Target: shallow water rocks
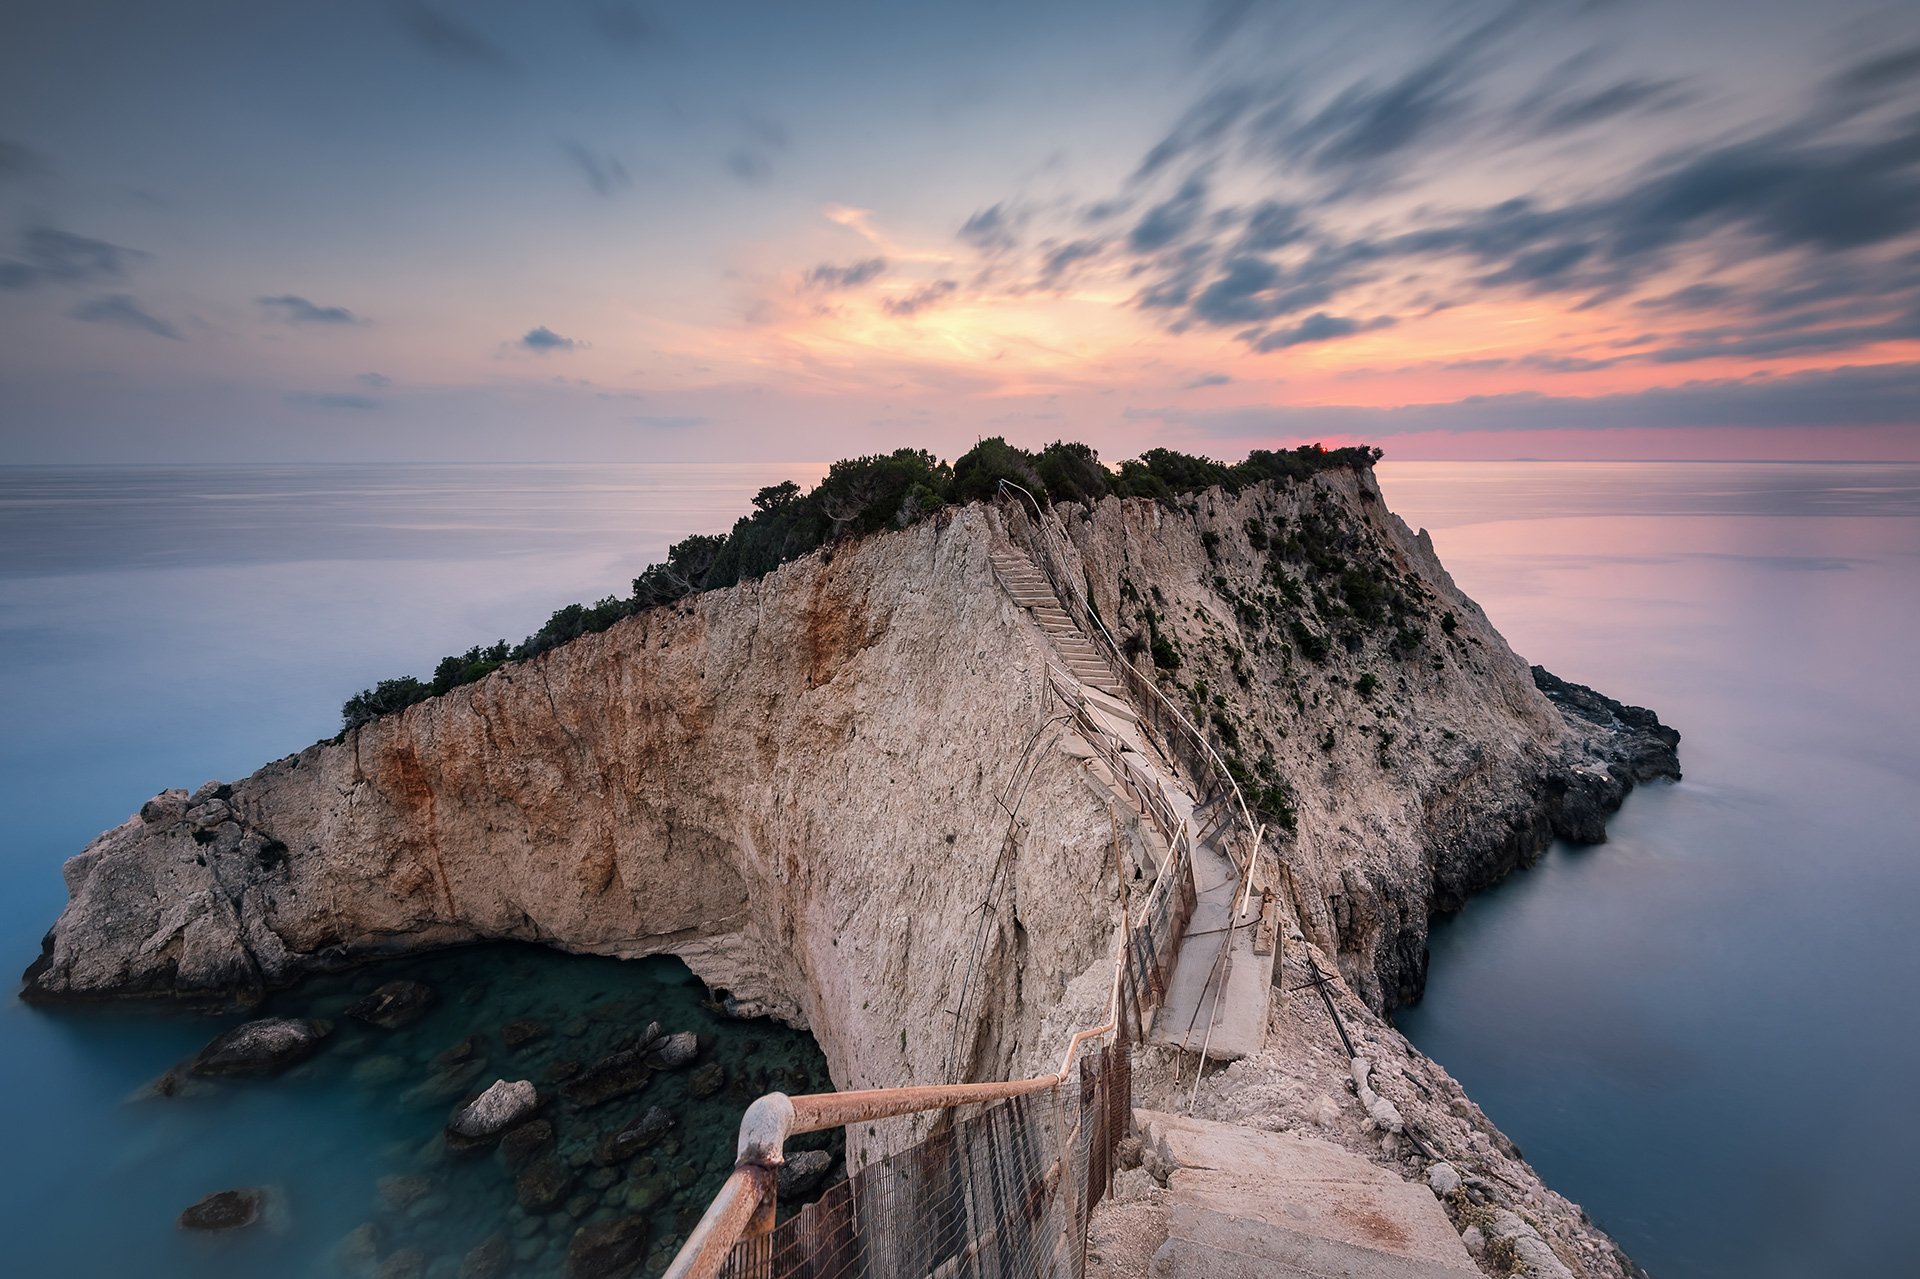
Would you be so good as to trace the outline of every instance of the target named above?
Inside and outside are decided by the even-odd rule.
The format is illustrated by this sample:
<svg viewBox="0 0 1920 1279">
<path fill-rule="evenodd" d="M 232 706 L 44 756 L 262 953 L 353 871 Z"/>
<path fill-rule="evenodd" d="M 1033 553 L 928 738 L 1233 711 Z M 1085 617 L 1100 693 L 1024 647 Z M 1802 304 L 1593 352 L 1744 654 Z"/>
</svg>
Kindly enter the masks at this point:
<svg viewBox="0 0 1920 1279">
<path fill-rule="evenodd" d="M 446 1127 L 447 1146 L 455 1151 L 473 1150 L 498 1140 L 506 1131 L 530 1118 L 540 1105 L 539 1094 L 532 1082 L 527 1080 L 510 1081 L 498 1080 L 457 1113 Z"/>
<path fill-rule="evenodd" d="M 501 1028 L 500 1035 L 502 1041 L 509 1050 L 516 1050 L 551 1034 L 551 1027 L 546 1023 L 537 1019 L 523 1018 L 509 1022 Z"/>
<path fill-rule="evenodd" d="M 655 1041 L 646 1053 L 647 1063 L 657 1069 L 668 1070 L 681 1068 L 692 1063 L 699 1054 L 698 1036 L 692 1032 L 679 1032 Z"/>
<path fill-rule="evenodd" d="M 375 1272 L 378 1279 L 425 1279 L 429 1260 L 427 1254 L 419 1248 L 409 1247 L 396 1250 L 382 1261 Z"/>
<path fill-rule="evenodd" d="M 696 1099 L 704 1099 L 718 1094 L 726 1084 L 726 1074 L 724 1066 L 717 1062 L 712 1062 L 693 1071 L 689 1078 L 688 1087 L 689 1094 Z"/>
<path fill-rule="evenodd" d="M 460 1264 L 459 1279 L 500 1279 L 508 1273 L 513 1261 L 511 1240 L 505 1232 L 496 1232 L 465 1254 Z"/>
<path fill-rule="evenodd" d="M 409 1025 L 423 1017 L 434 1005 L 437 997 L 431 987 L 417 981 L 399 980 L 384 984 L 345 1009 L 348 1015 L 367 1023 L 389 1030 Z"/>
<path fill-rule="evenodd" d="M 552 1124 L 543 1119 L 535 1119 L 510 1128 L 500 1140 L 500 1155 L 509 1170 L 516 1172 L 537 1156 L 552 1148 L 555 1142 L 555 1134 Z"/>
<path fill-rule="evenodd" d="M 593 1155 L 593 1162 L 603 1167 L 622 1162 L 655 1145 L 674 1127 L 675 1121 L 671 1113 L 656 1105 L 650 1108 L 638 1121 L 609 1135 L 600 1142 Z"/>
<path fill-rule="evenodd" d="M 641 1090 L 647 1085 L 654 1070 L 648 1060 L 649 1050 L 643 1046 L 613 1053 L 581 1071 L 561 1087 L 562 1096 L 580 1106 L 591 1107 Z"/>
<path fill-rule="evenodd" d="M 331 1029 L 325 1023 L 306 1019 L 268 1018 L 244 1023 L 215 1038 L 195 1058 L 191 1066 L 192 1072 L 201 1076 L 254 1077 L 275 1075 L 312 1056 Z"/>
<path fill-rule="evenodd" d="M 644 1259 L 649 1237 L 648 1220 L 643 1216 L 632 1215 L 611 1220 L 589 1223 L 575 1232 L 567 1249 L 566 1273 L 569 1279 L 614 1279 L 634 1272 Z"/>
<path fill-rule="evenodd" d="M 211 1193 L 184 1210 L 177 1219 L 181 1229 L 208 1232 L 223 1232 L 249 1226 L 259 1219 L 265 1192 L 258 1189 L 238 1189 Z"/>
<path fill-rule="evenodd" d="M 562 1203 L 572 1186 L 573 1173 L 563 1164 L 551 1158 L 541 1158 L 529 1164 L 520 1173 L 515 1182 L 516 1199 L 522 1208 L 531 1213 L 552 1211 Z"/>
<path fill-rule="evenodd" d="M 833 1166 L 834 1157 L 826 1151 L 810 1150 L 791 1153 L 778 1171 L 776 1194 L 781 1199 L 808 1195 L 817 1189 Z"/>
</svg>

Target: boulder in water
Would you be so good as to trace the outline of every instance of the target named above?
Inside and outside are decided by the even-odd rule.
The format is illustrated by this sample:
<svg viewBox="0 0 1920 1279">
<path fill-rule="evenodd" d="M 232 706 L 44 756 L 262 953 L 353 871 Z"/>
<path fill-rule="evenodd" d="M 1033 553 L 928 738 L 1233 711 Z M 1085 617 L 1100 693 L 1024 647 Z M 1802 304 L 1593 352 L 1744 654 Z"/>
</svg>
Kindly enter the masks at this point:
<svg viewBox="0 0 1920 1279">
<path fill-rule="evenodd" d="M 638 1121 L 608 1136 L 600 1142 L 593 1156 L 595 1163 L 603 1167 L 623 1162 L 636 1154 L 657 1144 L 674 1126 L 674 1117 L 663 1108 L 656 1106 L 650 1108 Z"/>
<path fill-rule="evenodd" d="M 654 1069 L 648 1064 L 648 1051 L 644 1048 L 633 1048 L 611 1054 L 583 1070 L 562 1086 L 562 1095 L 579 1106 L 590 1107 L 642 1090 L 650 1079 Z"/>
<path fill-rule="evenodd" d="M 522 1018 L 511 1021 L 502 1027 L 500 1033 L 502 1041 L 509 1050 L 516 1050 L 551 1033 L 551 1027 L 543 1021 Z"/>
<path fill-rule="evenodd" d="M 719 1062 L 712 1062 L 695 1070 L 689 1078 L 688 1087 L 689 1094 L 696 1099 L 710 1098 L 720 1092 L 726 1081 L 725 1067 Z"/>
<path fill-rule="evenodd" d="M 457 1112 L 445 1129 L 448 1148 L 458 1151 L 472 1150 L 491 1144 L 508 1130 L 532 1117 L 540 1103 L 537 1090 L 530 1080 L 511 1081 L 498 1080 L 470 1103 Z"/>
<path fill-rule="evenodd" d="M 633 1273 L 644 1259 L 649 1236 L 649 1225 L 646 1217 L 637 1214 L 585 1224 L 574 1233 L 567 1250 L 567 1279 L 611 1279 Z"/>
<path fill-rule="evenodd" d="M 535 1119 L 510 1128 L 500 1140 L 500 1156 L 510 1171 L 518 1171 L 534 1158 L 551 1148 L 555 1142 L 555 1133 L 551 1123 L 543 1119 Z"/>
<path fill-rule="evenodd" d="M 459 1269 L 459 1279 L 500 1279 L 507 1274 L 514 1258 L 509 1237 L 505 1232 L 496 1232 L 465 1254 Z"/>
<path fill-rule="evenodd" d="M 181 1229 L 210 1232 L 223 1232 L 251 1225 L 259 1219 L 265 1192 L 258 1189 L 239 1189 L 211 1193 L 183 1211 L 177 1220 Z"/>
<path fill-rule="evenodd" d="M 313 1055 L 330 1029 L 325 1023 L 303 1019 L 267 1018 L 244 1023 L 215 1038 L 195 1058 L 190 1067 L 193 1073 L 204 1076 L 265 1076 L 276 1075 Z"/>
<path fill-rule="evenodd" d="M 573 1178 L 570 1170 L 552 1158 L 541 1158 L 524 1168 L 516 1179 L 516 1198 L 521 1207 L 531 1213 L 549 1212 L 558 1207 L 571 1189 Z"/>
<path fill-rule="evenodd" d="M 678 1032 L 655 1041 L 649 1048 L 646 1054 L 647 1063 L 657 1069 L 667 1070 L 680 1068 L 692 1063 L 699 1054 L 698 1036 L 693 1032 Z"/>
<path fill-rule="evenodd" d="M 415 1023 L 428 1012 L 437 1000 L 432 988 L 418 981 L 397 980 L 382 985 L 346 1009 L 347 1015 L 384 1029 L 396 1029 Z"/>
</svg>

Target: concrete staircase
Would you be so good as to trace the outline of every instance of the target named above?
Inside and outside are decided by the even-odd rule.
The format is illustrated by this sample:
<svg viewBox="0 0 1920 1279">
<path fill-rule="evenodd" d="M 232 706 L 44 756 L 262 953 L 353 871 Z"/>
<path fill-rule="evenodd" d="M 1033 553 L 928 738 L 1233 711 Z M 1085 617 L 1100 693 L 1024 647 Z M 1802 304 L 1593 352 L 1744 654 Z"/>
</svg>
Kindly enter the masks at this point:
<svg viewBox="0 0 1920 1279">
<path fill-rule="evenodd" d="M 1271 1133 L 1140 1109 L 1134 1113 L 1142 1137 L 1167 1175 L 1167 1235 L 1152 1259 L 1153 1274 L 1169 1279 L 1478 1279 L 1482 1275 L 1431 1191 L 1342 1148 L 1313 1137 Z"/>
</svg>

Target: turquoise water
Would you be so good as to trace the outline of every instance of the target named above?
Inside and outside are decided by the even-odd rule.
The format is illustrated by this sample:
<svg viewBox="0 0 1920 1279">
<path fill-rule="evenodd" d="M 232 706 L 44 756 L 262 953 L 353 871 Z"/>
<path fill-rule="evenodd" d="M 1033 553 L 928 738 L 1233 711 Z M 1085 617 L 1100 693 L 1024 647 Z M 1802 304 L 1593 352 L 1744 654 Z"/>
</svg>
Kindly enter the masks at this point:
<svg viewBox="0 0 1920 1279">
<path fill-rule="evenodd" d="M 340 700 L 382 676 L 428 672 L 437 657 L 486 639 L 524 636 L 561 605 L 618 591 L 674 539 L 729 526 L 758 487 L 790 477 L 809 484 L 821 468 L 750 466 L 0 469 L 0 766 L 15 799 L 0 838 L 0 956 L 20 971 L 65 900 L 58 864 L 161 788 L 230 778 L 337 730 Z M 514 1184 L 495 1155 L 449 1163 L 432 1146 L 460 1090 L 501 1077 L 543 1079 L 561 1059 L 589 1059 L 649 1020 L 718 1037 L 707 1057 L 729 1071 L 718 1097 L 689 1099 L 686 1073 L 658 1075 L 639 1096 L 590 1112 L 556 1110 L 561 1150 L 569 1155 L 636 1108 L 665 1104 L 680 1120 L 672 1145 L 627 1170 L 624 1187 L 666 1178 L 648 1212 L 659 1247 L 709 1195 L 729 1158 L 743 1098 L 772 1087 L 827 1086 L 812 1040 L 774 1025 L 723 1022 L 700 1004 L 700 986 L 673 960 L 629 964 L 500 946 L 409 960 L 444 996 L 420 1025 L 385 1035 L 345 1021 L 319 1057 L 276 1081 L 228 1084 L 161 1101 L 140 1094 L 232 1021 L 146 1011 L 47 1011 L 0 1003 L 0 1213 L 7 1275 L 334 1276 L 336 1243 L 365 1222 L 376 1226 L 382 1256 L 417 1246 L 443 1275 L 487 1230 L 514 1221 Z M 180 1210 L 214 1189 L 274 1187 L 270 1220 L 231 1237 L 188 1236 L 173 1225 Z M 276 996 L 275 1010 L 330 1012 L 391 973 L 367 970 Z M 448 1078 L 431 1060 L 470 1033 L 483 1036 L 484 1079 Z M 434 1183 L 411 1218 L 382 1209 L 380 1179 L 424 1175 Z M 498 1040 L 501 1023 L 525 1015 L 551 1022 L 555 1033 L 514 1055 Z M 542 1245 L 514 1274 L 547 1274 L 570 1226 L 513 1237 Z M 590 1187 L 591 1165 L 567 1197 L 595 1189 L 600 1213 L 618 1187 Z"/>
<path fill-rule="evenodd" d="M 1599 848 L 1562 847 L 1434 932 L 1427 998 L 1395 1019 L 1417 1044 L 1446 1065 L 1555 1186 L 1578 1201 L 1661 1279 L 1758 1279 L 1913 1274 L 1911 1139 L 1920 1134 L 1919 965 L 1912 932 L 1920 911 L 1920 689 L 1913 668 L 1920 625 L 1920 466 L 1414 464 L 1382 467 L 1382 487 L 1395 511 L 1430 528 L 1443 561 L 1519 652 L 1563 675 L 1656 710 L 1680 731 L 1684 783 L 1636 791 Z"/>
</svg>

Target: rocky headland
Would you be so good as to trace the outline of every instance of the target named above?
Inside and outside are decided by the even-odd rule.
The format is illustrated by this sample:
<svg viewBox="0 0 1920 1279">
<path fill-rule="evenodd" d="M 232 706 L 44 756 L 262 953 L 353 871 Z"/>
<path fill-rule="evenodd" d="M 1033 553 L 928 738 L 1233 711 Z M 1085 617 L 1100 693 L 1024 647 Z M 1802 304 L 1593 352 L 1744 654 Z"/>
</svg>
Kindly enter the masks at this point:
<svg viewBox="0 0 1920 1279">
<path fill-rule="evenodd" d="M 1040 1068 L 1057 1051 L 1060 1030 L 1105 990 L 1126 849 L 1149 840 L 1137 814 L 1094 782 L 1069 733 L 1029 754 L 1049 718 L 1047 638 L 996 582 L 989 555 L 1023 547 L 1011 510 L 979 501 L 820 549 L 755 579 L 652 608 L 278 761 L 239 781 L 161 794 L 66 864 L 69 903 L 26 976 L 26 997 L 46 1001 L 144 997 L 246 1005 L 306 974 L 411 951 L 499 938 L 622 957 L 674 953 L 743 1012 L 768 1012 L 814 1033 L 839 1088 L 996 1077 Z M 1291 908 L 1277 981 L 1299 985 L 1313 956 L 1376 1063 L 1376 1085 L 1478 1188 L 1472 1212 L 1514 1214 L 1576 1275 L 1633 1273 L 1605 1235 L 1547 1187 L 1443 1071 L 1407 1044 L 1384 1018 L 1422 990 L 1429 922 L 1538 856 L 1554 836 L 1592 843 L 1634 783 L 1678 776 L 1677 735 L 1648 713 L 1526 665 L 1451 581 L 1428 540 L 1390 513 L 1363 467 L 1169 497 L 1056 502 L 1043 516 L 1130 657 L 1202 726 L 1267 821 Z M 1317 995 L 1279 998 L 1266 1050 L 1205 1080 L 1206 1113 L 1267 1128 L 1308 1127 L 1396 1165 L 1409 1156 L 1359 1109 Z M 910 1138 L 904 1121 L 849 1137 L 853 1162 Z"/>
</svg>

